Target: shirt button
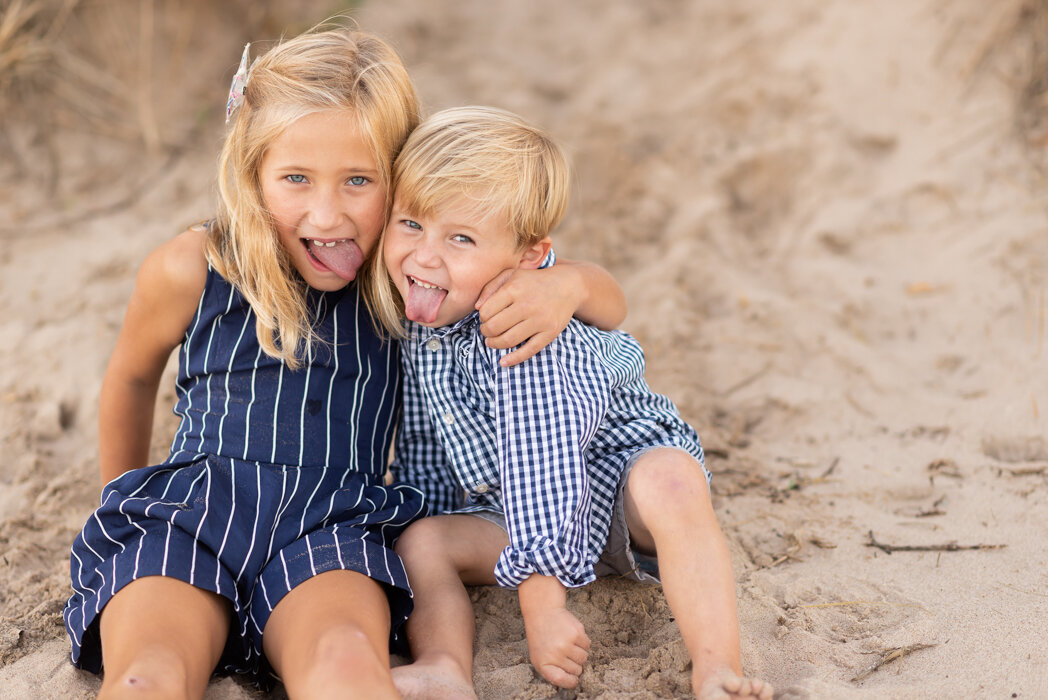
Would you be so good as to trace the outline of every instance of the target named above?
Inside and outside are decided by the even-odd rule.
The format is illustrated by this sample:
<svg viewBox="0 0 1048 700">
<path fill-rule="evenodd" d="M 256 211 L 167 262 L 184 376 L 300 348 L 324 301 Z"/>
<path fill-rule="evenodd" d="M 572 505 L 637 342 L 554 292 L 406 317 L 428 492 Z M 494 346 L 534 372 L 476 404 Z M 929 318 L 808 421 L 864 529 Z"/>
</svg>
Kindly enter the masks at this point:
<svg viewBox="0 0 1048 700">
<path fill-rule="evenodd" d="M 437 351 L 440 347 L 440 342 L 436 337 L 429 339 L 426 345 L 430 351 Z"/>
<path fill-rule="evenodd" d="M 442 418 L 446 425 L 450 425 L 454 423 L 454 416 L 450 412 L 446 412 L 448 413 L 443 414 Z"/>
<path fill-rule="evenodd" d="M 482 494 L 487 492 L 489 488 L 487 484 L 478 484 L 474 489 L 476 493 L 480 493 Z"/>
</svg>

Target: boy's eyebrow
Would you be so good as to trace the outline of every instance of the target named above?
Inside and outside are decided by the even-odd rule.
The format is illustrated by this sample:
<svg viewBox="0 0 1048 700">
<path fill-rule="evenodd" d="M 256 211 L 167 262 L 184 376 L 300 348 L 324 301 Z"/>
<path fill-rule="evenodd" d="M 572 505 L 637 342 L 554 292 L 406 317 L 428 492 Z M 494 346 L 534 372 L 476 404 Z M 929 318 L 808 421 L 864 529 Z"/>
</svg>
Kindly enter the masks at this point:
<svg viewBox="0 0 1048 700">
<path fill-rule="evenodd" d="M 467 230 L 474 233 L 478 232 L 478 229 L 472 225 L 458 222 L 454 221 L 448 221 L 448 227 L 456 229 L 462 229 Z"/>
</svg>

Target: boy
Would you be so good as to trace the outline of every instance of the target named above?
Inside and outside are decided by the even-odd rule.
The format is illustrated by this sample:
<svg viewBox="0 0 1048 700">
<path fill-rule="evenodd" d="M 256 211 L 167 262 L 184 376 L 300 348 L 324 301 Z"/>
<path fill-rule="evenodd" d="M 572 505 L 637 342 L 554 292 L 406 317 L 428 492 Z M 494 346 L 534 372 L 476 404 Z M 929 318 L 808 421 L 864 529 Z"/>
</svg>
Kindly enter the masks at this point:
<svg viewBox="0 0 1048 700">
<path fill-rule="evenodd" d="M 643 378 L 643 352 L 627 333 L 600 331 L 573 319 L 560 337 L 526 363 L 507 369 L 498 362 L 507 352 L 485 347 L 476 310 L 481 289 L 505 270 L 538 268 L 552 259 L 550 235 L 566 209 L 569 179 L 567 161 L 556 143 L 514 115 L 497 109 L 468 107 L 436 113 L 412 134 L 395 164 L 393 207 L 373 274 L 372 301 L 376 317 L 403 339 L 404 413 L 392 472 L 426 492 L 431 516 L 411 525 L 396 545 L 407 569 L 417 604 L 406 628 L 415 663 L 394 670 L 397 687 L 407 697 L 475 697 L 472 690 L 473 610 L 464 584 L 496 584 L 518 590 L 532 665 L 553 685 L 576 687 L 590 646 L 582 624 L 565 608 L 566 588 L 581 586 L 607 573 L 661 582 L 693 662 L 692 686 L 699 698 L 772 698 L 771 686 L 741 674 L 733 574 L 728 549 L 713 512 L 699 439 L 668 399 L 650 391 Z"/>
</svg>

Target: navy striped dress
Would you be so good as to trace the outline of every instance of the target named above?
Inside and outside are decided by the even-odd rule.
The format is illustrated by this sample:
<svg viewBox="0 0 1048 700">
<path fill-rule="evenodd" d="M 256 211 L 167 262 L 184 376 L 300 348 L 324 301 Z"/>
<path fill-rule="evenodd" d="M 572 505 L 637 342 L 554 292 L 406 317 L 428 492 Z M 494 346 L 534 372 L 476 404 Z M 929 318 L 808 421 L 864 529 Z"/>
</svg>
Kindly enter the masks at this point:
<svg viewBox="0 0 1048 700">
<path fill-rule="evenodd" d="M 301 368 L 294 371 L 262 351 L 256 339 L 254 314 L 239 292 L 209 267 L 205 289 L 179 352 L 176 412 L 182 420 L 165 463 L 127 472 L 104 487 L 99 505 L 74 543 L 70 560 L 74 592 L 63 613 L 72 643 L 72 662 L 97 673 L 102 667 L 98 614 L 114 594 L 135 579 L 157 575 L 170 576 L 229 598 L 235 615 L 220 669 L 250 674 L 263 686 L 270 669 L 262 654 L 262 632 L 273 608 L 293 587 L 324 571 L 343 569 L 361 572 L 384 584 L 390 601 L 393 640 L 411 608 L 411 595 L 403 565 L 392 549 L 393 540 L 423 511 L 422 493 L 406 485 L 387 486 L 383 479 L 401 399 L 397 344 L 377 338 L 356 284 L 337 292 L 309 292 L 316 328 L 324 343 L 312 349 Z"/>
</svg>

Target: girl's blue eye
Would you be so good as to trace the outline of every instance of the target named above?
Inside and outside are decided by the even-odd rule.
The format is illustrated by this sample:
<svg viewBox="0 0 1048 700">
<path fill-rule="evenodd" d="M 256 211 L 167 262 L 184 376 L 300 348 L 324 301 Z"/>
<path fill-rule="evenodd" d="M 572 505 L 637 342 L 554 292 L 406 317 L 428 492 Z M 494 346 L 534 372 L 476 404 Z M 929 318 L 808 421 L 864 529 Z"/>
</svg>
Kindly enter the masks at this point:
<svg viewBox="0 0 1048 700">
<path fill-rule="evenodd" d="M 468 236 L 464 234 L 455 234 L 452 238 L 455 242 L 464 243 L 472 243 L 473 239 Z"/>
<path fill-rule="evenodd" d="M 410 228 L 417 230 L 422 230 L 421 225 L 416 222 L 412 220 L 405 219 L 404 224 Z"/>
<path fill-rule="evenodd" d="M 368 182 L 367 178 L 360 176 L 354 176 L 349 178 L 348 182 L 355 186 L 362 186 Z"/>
<path fill-rule="evenodd" d="M 305 176 L 300 174 L 291 174 L 286 176 L 287 180 L 293 183 L 300 184 L 304 183 L 307 181 Z"/>
</svg>

